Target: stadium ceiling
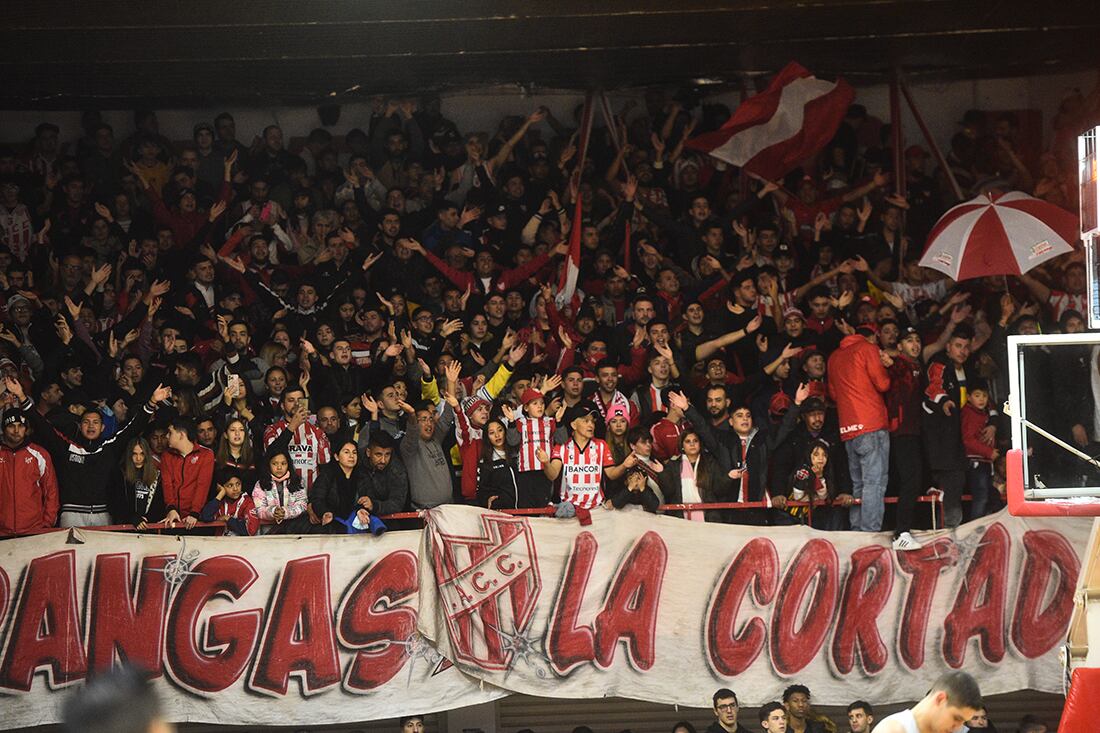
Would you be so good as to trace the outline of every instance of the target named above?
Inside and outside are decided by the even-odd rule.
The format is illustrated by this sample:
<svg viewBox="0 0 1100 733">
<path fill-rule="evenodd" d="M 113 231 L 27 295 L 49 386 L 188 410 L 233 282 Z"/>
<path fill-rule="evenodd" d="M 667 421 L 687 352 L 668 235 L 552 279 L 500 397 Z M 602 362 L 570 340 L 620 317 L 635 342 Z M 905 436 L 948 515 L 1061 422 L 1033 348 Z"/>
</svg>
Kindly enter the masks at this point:
<svg viewBox="0 0 1100 733">
<path fill-rule="evenodd" d="M 915 80 L 1001 77 L 1100 68 L 1100 16 L 1093 3 L 1020 0 L 762 0 L 710 2 L 699 0 L 550 0 L 543 2 L 508 0 L 176 0 L 134 1 L 13 0 L 5 6 L 0 59 L 0 109 L 160 106 L 187 107 L 224 103 L 268 105 L 347 102 L 375 95 L 516 85 L 528 90 L 599 87 L 610 90 L 701 81 L 733 87 L 771 73 L 794 59 L 822 76 L 843 75 L 857 85 L 885 80 L 894 66 Z"/>
</svg>

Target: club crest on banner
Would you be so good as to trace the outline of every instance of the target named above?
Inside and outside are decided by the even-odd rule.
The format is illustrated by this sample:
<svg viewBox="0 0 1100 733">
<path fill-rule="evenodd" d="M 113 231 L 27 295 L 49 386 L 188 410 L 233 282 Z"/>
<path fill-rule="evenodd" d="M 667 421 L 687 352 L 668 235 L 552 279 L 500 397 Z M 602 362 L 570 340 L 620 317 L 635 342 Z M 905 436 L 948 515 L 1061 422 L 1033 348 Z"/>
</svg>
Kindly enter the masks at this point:
<svg viewBox="0 0 1100 733">
<path fill-rule="evenodd" d="M 507 670 L 513 662 L 516 647 L 508 641 L 524 634 L 532 619 L 542 587 L 535 544 L 528 519 L 499 515 L 482 515 L 482 533 L 476 536 L 437 534 L 433 536 L 432 551 L 435 557 L 436 580 L 450 636 L 459 659 L 487 670 Z"/>
</svg>

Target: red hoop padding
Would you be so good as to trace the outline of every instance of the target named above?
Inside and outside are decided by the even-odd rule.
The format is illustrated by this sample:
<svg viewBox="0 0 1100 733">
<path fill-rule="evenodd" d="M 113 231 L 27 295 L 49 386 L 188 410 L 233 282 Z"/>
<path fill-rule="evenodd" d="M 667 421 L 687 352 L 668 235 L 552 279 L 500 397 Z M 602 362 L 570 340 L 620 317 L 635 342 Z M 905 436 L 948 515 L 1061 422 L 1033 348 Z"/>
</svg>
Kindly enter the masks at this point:
<svg viewBox="0 0 1100 733">
<path fill-rule="evenodd" d="M 1072 671 L 1071 685 L 1058 729 L 1060 733 L 1094 733 L 1096 729 L 1096 703 L 1100 698 L 1100 668 L 1079 668 Z"/>
<path fill-rule="evenodd" d="M 1100 501 L 1084 502 L 1061 499 L 1027 500 L 1024 494 L 1024 479 L 1022 450 L 1012 448 L 1006 455 L 1006 495 L 1009 512 L 1014 516 L 1100 516 Z"/>
</svg>

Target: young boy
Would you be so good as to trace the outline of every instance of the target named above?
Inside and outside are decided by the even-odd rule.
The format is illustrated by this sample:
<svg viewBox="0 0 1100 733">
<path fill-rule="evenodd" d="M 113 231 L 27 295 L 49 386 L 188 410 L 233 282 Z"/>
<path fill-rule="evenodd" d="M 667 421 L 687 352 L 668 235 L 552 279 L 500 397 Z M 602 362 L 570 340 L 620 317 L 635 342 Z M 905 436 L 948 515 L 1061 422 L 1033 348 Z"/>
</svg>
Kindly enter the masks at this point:
<svg viewBox="0 0 1100 733">
<path fill-rule="evenodd" d="M 251 493 L 244 493 L 241 476 L 235 469 L 225 468 L 217 484 L 218 490 L 215 498 L 207 502 L 199 515 L 202 522 L 225 521 L 226 525 L 225 536 L 248 536 L 248 518 L 254 508 L 254 503 Z"/>
<path fill-rule="evenodd" d="M 995 447 L 996 427 L 993 421 L 997 412 L 990 408 L 988 388 L 984 382 L 975 382 L 968 391 L 966 404 L 961 412 L 961 432 L 968 463 L 967 486 L 972 496 L 970 519 L 976 519 L 997 510 L 1000 503 L 993 487 L 992 475 L 994 462 L 1000 453 Z"/>
<path fill-rule="evenodd" d="M 772 702 L 766 704 L 759 709 L 758 715 L 761 726 L 768 733 L 786 733 L 788 725 L 787 718 L 787 712 L 783 704 L 776 702 Z"/>
<path fill-rule="evenodd" d="M 529 386 L 521 395 L 522 416 L 516 417 L 512 425 L 508 426 L 508 442 L 513 445 L 518 445 L 516 482 L 518 506 L 522 508 L 544 507 L 551 503 L 553 483 L 543 472 L 543 463 L 538 456 L 539 449 L 549 455 L 552 448 L 552 437 L 557 427 L 557 419 L 546 415 L 545 394 L 556 388 L 562 380 L 557 375 L 545 379 L 538 390 Z M 559 412 L 565 410 L 563 405 Z"/>
</svg>

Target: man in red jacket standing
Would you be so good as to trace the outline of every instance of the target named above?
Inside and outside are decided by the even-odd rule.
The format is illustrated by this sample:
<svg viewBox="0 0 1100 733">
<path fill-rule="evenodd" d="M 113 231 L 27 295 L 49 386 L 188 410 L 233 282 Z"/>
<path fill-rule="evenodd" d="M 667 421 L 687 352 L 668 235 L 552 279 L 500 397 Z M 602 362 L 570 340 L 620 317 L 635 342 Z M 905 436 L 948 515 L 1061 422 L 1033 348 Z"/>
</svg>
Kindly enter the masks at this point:
<svg viewBox="0 0 1100 733">
<path fill-rule="evenodd" d="M 840 327 L 846 334 L 839 347 L 829 358 L 827 369 L 828 393 L 837 406 L 840 425 L 840 435 L 848 454 L 853 496 L 862 502 L 850 508 L 850 529 L 864 531 L 881 531 L 889 460 L 889 438 L 887 412 L 883 394 L 891 385 L 886 369 L 893 361 L 874 344 L 875 335 L 873 326 L 863 325 L 855 332 L 846 324 L 841 323 Z"/>
<path fill-rule="evenodd" d="M 0 438 L 0 531 L 20 532 L 52 527 L 56 524 L 59 507 L 58 485 L 49 453 L 42 447 L 26 441 L 27 425 L 22 410 L 15 408 L 4 410 Z"/>
<path fill-rule="evenodd" d="M 181 519 L 185 528 L 189 529 L 195 525 L 210 493 L 216 458 L 211 450 L 197 443 L 196 429 L 194 423 L 186 418 L 177 417 L 168 426 L 168 450 L 162 454 L 160 467 L 164 501 L 168 510 L 166 521 L 170 524 Z"/>
</svg>

